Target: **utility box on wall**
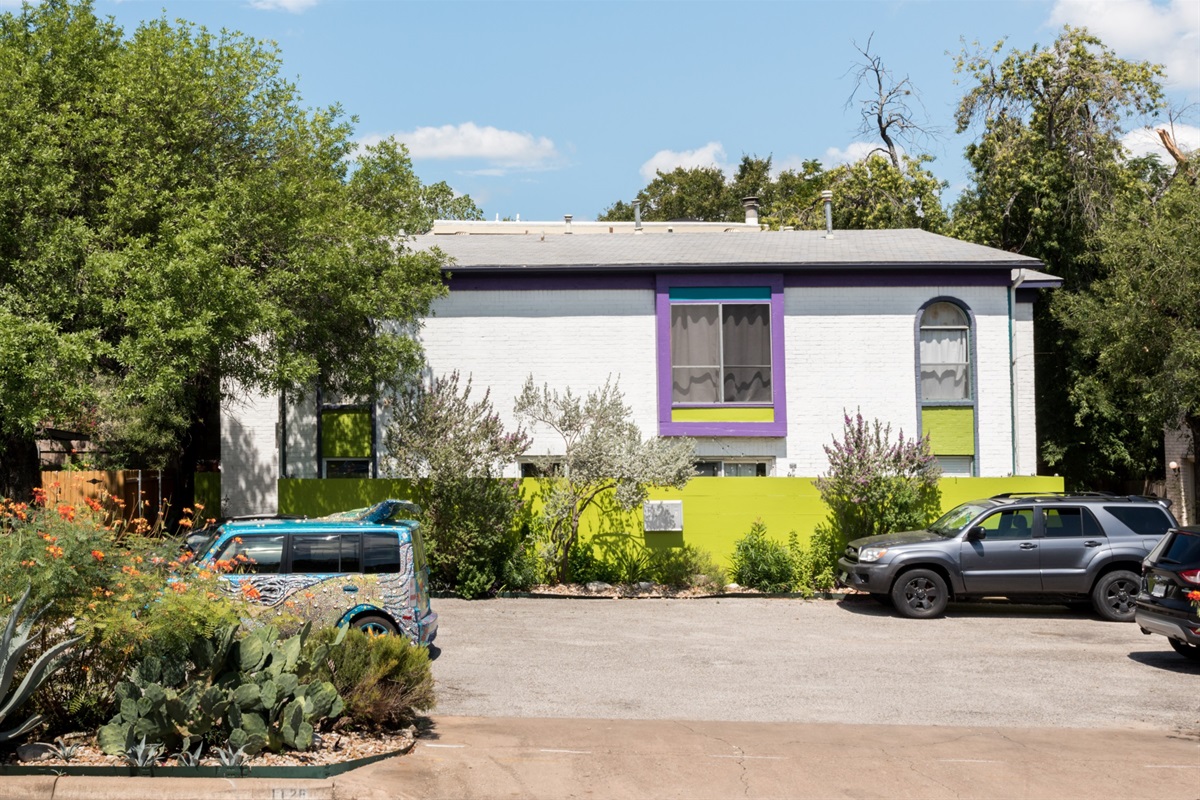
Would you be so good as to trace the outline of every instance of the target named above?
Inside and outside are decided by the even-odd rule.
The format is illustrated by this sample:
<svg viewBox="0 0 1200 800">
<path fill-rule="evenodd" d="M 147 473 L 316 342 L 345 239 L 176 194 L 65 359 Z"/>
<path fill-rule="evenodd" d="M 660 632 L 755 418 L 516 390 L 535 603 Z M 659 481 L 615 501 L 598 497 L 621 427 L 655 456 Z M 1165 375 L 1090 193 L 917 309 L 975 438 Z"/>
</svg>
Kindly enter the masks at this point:
<svg viewBox="0 0 1200 800">
<path fill-rule="evenodd" d="M 648 501 L 644 503 L 644 530 L 648 532 L 662 531 L 679 532 L 683 530 L 683 500 L 672 500 L 670 501 Z"/>
</svg>

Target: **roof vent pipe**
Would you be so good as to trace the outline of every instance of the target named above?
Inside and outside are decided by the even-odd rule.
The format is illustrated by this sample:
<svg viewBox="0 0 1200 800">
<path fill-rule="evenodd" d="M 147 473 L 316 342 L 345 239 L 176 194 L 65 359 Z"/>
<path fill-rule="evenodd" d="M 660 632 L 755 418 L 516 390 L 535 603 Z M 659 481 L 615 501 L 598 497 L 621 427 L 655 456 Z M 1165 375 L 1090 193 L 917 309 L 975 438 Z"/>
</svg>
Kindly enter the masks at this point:
<svg viewBox="0 0 1200 800">
<path fill-rule="evenodd" d="M 832 216 L 832 200 L 833 194 L 831 190 L 823 190 L 820 195 L 824 205 L 826 228 L 825 238 L 829 239 L 833 239 Z"/>
<path fill-rule="evenodd" d="M 635 229 L 635 233 L 642 233 L 641 206 L 641 200 L 634 200 L 633 203 Z"/>
<path fill-rule="evenodd" d="M 758 212 L 759 208 L 759 202 L 757 197 L 751 196 L 742 199 L 742 203 L 745 210 L 745 223 L 750 224 L 757 225 L 759 222 Z"/>
<path fill-rule="evenodd" d="M 564 232 L 567 234 L 571 234 L 572 232 L 571 226 L 573 215 L 571 214 L 564 214 L 565 230 Z"/>
</svg>

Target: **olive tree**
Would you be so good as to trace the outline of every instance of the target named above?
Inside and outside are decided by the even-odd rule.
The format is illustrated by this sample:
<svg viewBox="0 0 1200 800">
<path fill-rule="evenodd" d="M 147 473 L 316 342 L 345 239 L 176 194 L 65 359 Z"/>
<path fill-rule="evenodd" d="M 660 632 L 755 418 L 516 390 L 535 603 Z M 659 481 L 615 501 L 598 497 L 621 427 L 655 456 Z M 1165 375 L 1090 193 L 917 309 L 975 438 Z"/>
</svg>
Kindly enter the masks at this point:
<svg viewBox="0 0 1200 800">
<path fill-rule="evenodd" d="M 580 521 L 585 511 L 603 496 L 611 495 L 622 510 L 630 511 L 645 501 L 652 485 L 682 488 L 694 474 L 694 442 L 685 438 L 653 436 L 643 439 L 617 383 L 610 379 L 583 397 L 568 388 L 561 392 L 544 385 L 539 389 L 530 375 L 515 404 L 516 416 L 535 430 L 545 429 L 561 441 L 562 455 L 546 459 L 543 525 L 547 559 L 557 581 L 569 582 L 569 555 L 578 542 Z"/>
</svg>

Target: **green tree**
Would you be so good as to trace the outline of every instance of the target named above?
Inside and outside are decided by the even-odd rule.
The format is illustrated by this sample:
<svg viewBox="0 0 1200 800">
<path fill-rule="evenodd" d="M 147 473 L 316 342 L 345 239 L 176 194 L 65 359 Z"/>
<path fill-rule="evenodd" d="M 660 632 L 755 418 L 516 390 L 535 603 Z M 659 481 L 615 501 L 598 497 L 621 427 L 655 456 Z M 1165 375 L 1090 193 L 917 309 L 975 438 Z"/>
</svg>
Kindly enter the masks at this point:
<svg viewBox="0 0 1200 800">
<path fill-rule="evenodd" d="M 1177 180 L 1157 204 L 1148 204 L 1103 226 L 1100 233 L 1102 263 L 1108 268 L 1105 276 L 1093 284 L 1090 291 L 1068 294 L 1058 308 L 1063 325 L 1096 369 L 1076 377 L 1071 397 L 1081 414 L 1128 419 L 1133 430 L 1154 437 L 1166 426 L 1184 426 L 1196 444 L 1200 440 L 1200 310 L 1195 299 L 1200 296 L 1200 191 L 1194 180 Z"/>
<path fill-rule="evenodd" d="M 1065 302 L 1070 293 L 1085 290 L 1103 271 L 1097 235 L 1106 212 L 1140 202 L 1151 190 L 1141 179 L 1146 165 L 1128 161 L 1120 140 L 1126 118 L 1155 113 L 1162 105 L 1160 66 L 1122 59 L 1086 30 L 1066 27 L 1050 46 L 1011 51 L 998 60 L 1003 41 L 989 51 L 962 52 L 955 67 L 972 82 L 956 111 L 957 132 L 980 128 L 979 138 L 965 150 L 972 171 L 971 184 L 954 207 L 954 236 L 1036 257 L 1066 283 L 1054 302 Z M 1070 485 L 1085 485 L 1116 474 L 1121 467 L 1144 472 L 1152 462 L 1145 431 L 1129 430 L 1128 421 L 1096 407 L 1086 411 L 1070 401 L 1068 386 L 1092 369 L 1092 363 L 1079 359 L 1073 336 L 1042 303 L 1036 309 L 1037 389 L 1038 426 L 1043 439 L 1042 459 L 1065 474 Z"/>
<path fill-rule="evenodd" d="M 545 428 L 562 440 L 563 455 L 545 460 L 543 519 L 547 560 L 558 582 L 570 581 L 569 559 L 579 539 L 579 524 L 583 513 L 603 496 L 612 495 L 619 507 L 629 512 L 644 502 L 652 485 L 682 488 L 694 474 L 694 442 L 684 438 L 651 437 L 643 440 L 617 384 L 609 381 L 583 398 L 568 389 L 561 393 L 546 386 L 538 389 L 530 375 L 514 406 L 517 417 L 532 425 Z"/>
<path fill-rule="evenodd" d="M 727 184 L 723 172 L 718 167 L 697 167 L 689 169 L 678 167 L 668 173 L 658 171 L 654 179 L 638 193 L 636 199 L 641 202 L 641 217 L 647 221 L 697 220 L 712 221 L 740 221 L 745 218 L 740 198 L 734 201 L 732 187 Z M 634 217 L 632 205 L 619 202 L 598 216 L 599 221 L 631 221 Z"/>
<path fill-rule="evenodd" d="M 419 348 L 401 325 L 384 328 L 376 320 L 416 321 L 443 292 L 440 253 L 412 253 L 396 240 L 398 231 L 423 231 L 431 215 L 426 203 L 447 206 L 445 189 L 419 186 L 402 148 L 388 142 L 367 150 L 355 160 L 350 125 L 338 107 L 306 111 L 293 85 L 282 77 L 278 50 L 242 35 L 152 19 L 128 36 L 110 20 L 97 19 L 89 1 L 49 0 L 0 16 L 0 437 L 0 495 L 20 492 L 36 479 L 33 435 L 46 426 L 79 430 L 101 439 L 109 450 L 152 467 L 178 459 L 188 476 L 201 422 L 211 422 L 221 395 L 237 386 L 270 390 L 322 383 L 327 389 L 361 395 L 397 381 L 420 364 Z"/>
<path fill-rule="evenodd" d="M 431 387 L 416 383 L 398 394 L 385 435 L 388 471 L 397 476 L 413 479 L 414 500 L 419 504 L 427 533 L 428 556 L 434 580 L 468 597 L 480 596 L 505 584 L 511 585 L 515 565 L 524 556 L 524 542 L 516 526 L 522 503 L 517 482 L 501 480 L 502 469 L 526 451 L 530 440 L 524 431 L 507 432 L 491 404 L 489 391 L 478 402 L 471 399 L 471 379 L 462 387 L 457 373 L 433 380 Z"/>
<path fill-rule="evenodd" d="M 925 155 L 915 159 L 905 155 L 900 156 L 901 170 L 894 167 L 888 158 L 878 152 L 857 162 L 838 166 L 824 173 L 820 181 L 822 188 L 833 191 L 832 214 L 834 228 L 840 230 L 859 230 L 913 228 L 941 232 L 949 222 L 939 196 L 947 184 L 935 177 L 925 166 L 933 158 Z M 824 228 L 823 207 L 811 203 L 791 224 L 804 229 Z"/>
</svg>

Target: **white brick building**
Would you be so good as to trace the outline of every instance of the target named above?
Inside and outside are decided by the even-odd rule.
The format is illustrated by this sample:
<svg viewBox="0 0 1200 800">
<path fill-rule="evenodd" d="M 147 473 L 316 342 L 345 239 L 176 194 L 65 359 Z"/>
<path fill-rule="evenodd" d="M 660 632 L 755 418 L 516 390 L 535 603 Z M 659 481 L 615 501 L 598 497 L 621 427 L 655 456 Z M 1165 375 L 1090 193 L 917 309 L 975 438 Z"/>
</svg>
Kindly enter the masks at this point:
<svg viewBox="0 0 1200 800">
<path fill-rule="evenodd" d="M 494 405 L 512 426 L 512 402 L 530 374 L 538 384 L 585 393 L 611 377 L 618 381 L 642 434 L 694 436 L 705 474 L 815 476 L 827 468 L 822 446 L 841 431 L 844 411 L 884 420 L 907 435 L 928 434 L 947 474 L 987 477 L 1036 474 L 1032 308 L 1040 290 L 1061 284 L 1034 259 L 918 231 L 760 232 L 752 225 L 646 226 L 637 234 L 628 225 L 530 223 L 442 223 L 412 246 L 439 248 L 452 257 L 448 296 L 438 301 L 419 334 L 432 372 L 439 375 L 457 370 L 478 388 L 490 387 Z M 309 404 L 284 411 L 277 399 L 263 398 L 227 412 L 223 430 L 223 490 L 230 514 L 271 510 L 276 478 L 377 475 L 381 421 L 376 408 Z M 554 455 L 557 442 L 535 438 L 530 455 Z"/>
</svg>

